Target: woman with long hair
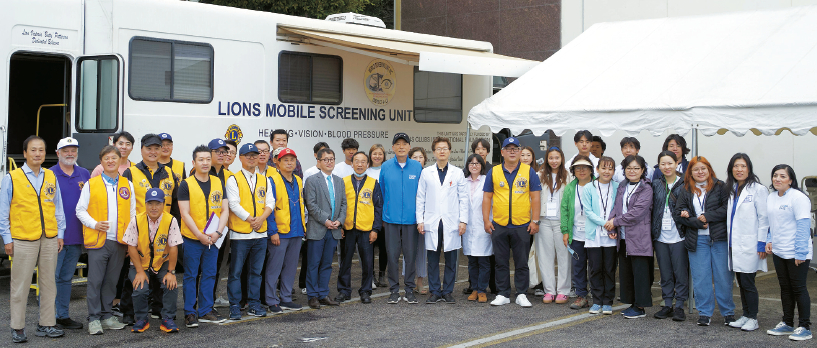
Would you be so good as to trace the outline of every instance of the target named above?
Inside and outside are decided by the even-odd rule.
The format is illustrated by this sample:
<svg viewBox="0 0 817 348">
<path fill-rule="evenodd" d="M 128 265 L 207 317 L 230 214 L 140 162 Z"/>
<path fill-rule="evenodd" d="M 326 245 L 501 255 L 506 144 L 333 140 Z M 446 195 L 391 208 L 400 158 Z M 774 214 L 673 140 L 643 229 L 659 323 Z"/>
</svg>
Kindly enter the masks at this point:
<svg viewBox="0 0 817 348">
<path fill-rule="evenodd" d="M 773 329 L 766 331 L 771 335 L 789 335 L 789 339 L 798 341 L 811 339 L 810 322 L 811 303 L 806 282 L 810 262 L 813 258 L 812 240 L 809 228 L 811 203 L 808 197 L 799 189 L 795 172 L 789 165 L 783 164 L 774 167 L 772 171 L 772 186 L 774 190 L 767 198 L 767 215 L 770 229 L 770 237 L 767 241 L 766 252 L 773 253 L 773 260 L 779 283 L 783 314 L 782 321 Z M 796 305 L 798 310 L 799 326 L 794 330 L 794 311 Z"/>
<path fill-rule="evenodd" d="M 536 156 L 533 149 L 529 145 L 522 148 L 520 155 L 520 161 L 525 164 L 529 165 L 534 171 L 538 172 L 540 168 L 537 162 Z"/>
<path fill-rule="evenodd" d="M 684 238 L 683 229 L 679 229 L 672 217 L 672 212 L 676 205 L 677 198 L 684 188 L 684 178 L 677 170 L 677 155 L 671 151 L 663 151 L 658 156 L 658 169 L 662 175 L 652 181 L 653 195 L 652 223 L 651 230 L 654 250 L 660 273 L 660 284 L 664 305 L 660 311 L 654 314 L 655 319 L 665 319 L 671 317 L 673 321 L 685 321 L 686 317 L 683 306 L 688 297 L 689 287 L 689 256 L 684 244 Z"/>
<path fill-rule="evenodd" d="M 489 257 L 494 253 L 490 234 L 485 233 L 482 223 L 484 221 L 482 213 L 483 191 L 486 175 L 488 169 L 482 157 L 478 154 L 473 154 L 468 157 L 464 171 L 466 178 L 469 201 L 469 209 L 468 222 L 465 234 L 462 235 L 463 254 L 468 257 L 468 267 L 469 277 L 472 281 L 473 292 L 469 295 L 468 300 L 483 303 L 487 302 L 486 290 L 488 286 L 490 274 L 490 264 Z"/>
<path fill-rule="evenodd" d="M 731 159 L 727 167 L 727 175 L 726 186 L 730 193 L 727 209 L 727 224 L 728 240 L 730 248 L 729 263 L 730 270 L 734 272 L 738 283 L 742 303 L 743 315 L 729 326 L 747 331 L 753 331 L 759 328 L 757 319 L 758 311 L 759 297 L 755 282 L 755 276 L 758 271 L 767 272 L 767 265 L 765 247 L 769 226 L 768 222 L 766 202 L 768 195 L 768 189 L 760 183 L 758 178 L 753 171 L 753 165 L 748 155 L 744 153 L 737 153 Z"/>
<path fill-rule="evenodd" d="M 571 163 L 570 169 L 572 174 L 575 178 L 564 188 L 560 209 L 560 229 L 563 236 L 562 242 L 573 255 L 572 266 L 572 283 L 575 287 L 576 299 L 570 306 L 571 309 L 578 309 L 590 307 L 587 299 L 588 289 L 587 266 L 587 256 L 585 250 L 585 227 L 586 219 L 584 213 L 584 208 L 580 193 L 585 185 L 591 182 L 593 178 L 593 165 L 591 160 L 588 156 L 576 155 Z"/>
<path fill-rule="evenodd" d="M 622 312 L 625 318 L 631 319 L 640 318 L 646 316 L 645 307 L 652 307 L 651 285 L 653 281 L 653 250 L 651 234 L 651 214 L 653 193 L 651 183 L 646 177 L 647 170 L 645 160 L 640 155 L 629 155 L 621 162 L 621 166 L 625 172 L 625 180 L 619 183 L 611 218 L 605 223 L 604 227 L 612 235 L 618 238 L 619 276 L 621 302 L 631 304 L 631 307 Z"/>
<path fill-rule="evenodd" d="M 560 148 L 554 146 L 548 149 L 545 154 L 546 162 L 539 171 L 541 184 L 548 186 L 541 191 L 540 230 L 534 237 L 534 249 L 538 257 L 538 268 L 545 292 L 543 299 L 544 304 L 555 302 L 559 304 L 567 303 L 571 285 L 570 264 L 570 256 L 563 242 L 560 224 L 560 207 L 564 190 L 570 175 L 565 168 L 565 157 Z M 559 263 L 558 276 L 554 274 L 555 265 L 554 260 Z"/>
<path fill-rule="evenodd" d="M 708 160 L 700 155 L 690 159 L 688 170 L 684 175 L 684 189 L 678 197 L 673 214 L 673 218 L 678 226 L 683 228 L 685 238 L 684 242 L 689 254 L 689 260 L 696 303 L 699 313 L 698 326 L 709 326 L 716 301 L 724 320 L 724 325 L 734 322 L 734 302 L 732 296 L 732 274 L 728 266 L 727 212 L 729 196 L 728 189 L 722 181 L 718 180 Z"/>
<path fill-rule="evenodd" d="M 378 179 L 382 164 L 386 159 L 386 152 L 382 144 L 374 144 L 369 151 L 369 167 L 366 172 L 367 175 L 376 179 Z"/>
</svg>

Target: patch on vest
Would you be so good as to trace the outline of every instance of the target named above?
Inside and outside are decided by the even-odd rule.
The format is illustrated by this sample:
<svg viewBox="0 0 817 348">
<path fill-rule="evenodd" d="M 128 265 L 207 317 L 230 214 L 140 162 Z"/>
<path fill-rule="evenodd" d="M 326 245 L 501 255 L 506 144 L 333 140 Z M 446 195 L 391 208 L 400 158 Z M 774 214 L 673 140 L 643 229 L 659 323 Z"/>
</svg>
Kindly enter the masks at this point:
<svg viewBox="0 0 817 348">
<path fill-rule="evenodd" d="M 169 178 L 162 181 L 161 186 L 162 191 L 167 195 L 171 194 L 172 188 L 173 187 L 171 181 L 170 183 L 170 179 Z"/>
<path fill-rule="evenodd" d="M 143 179 L 137 184 L 142 188 L 148 189 L 146 188 L 151 188 L 151 186 L 147 179 Z"/>
<path fill-rule="evenodd" d="M 216 204 L 220 204 L 222 200 L 222 196 L 221 191 L 214 191 L 211 196 L 212 197 L 211 204 L 216 205 Z"/>
<path fill-rule="evenodd" d="M 121 187 L 118 191 L 119 196 L 123 199 L 129 199 L 131 194 L 129 188 L 127 187 Z"/>
<path fill-rule="evenodd" d="M 45 197 L 44 201 L 47 202 L 53 202 L 53 199 L 56 193 L 56 185 L 52 183 L 47 182 L 43 182 L 43 192 L 45 193 Z"/>
<path fill-rule="evenodd" d="M 366 188 L 361 191 L 362 200 L 359 201 L 359 203 L 368 205 L 371 204 L 372 195 L 373 193 L 371 189 Z"/>
<path fill-rule="evenodd" d="M 258 204 L 264 204 L 265 202 L 266 188 L 264 187 L 258 187 L 256 190 L 256 195 L 259 199 L 257 201 Z"/>
</svg>

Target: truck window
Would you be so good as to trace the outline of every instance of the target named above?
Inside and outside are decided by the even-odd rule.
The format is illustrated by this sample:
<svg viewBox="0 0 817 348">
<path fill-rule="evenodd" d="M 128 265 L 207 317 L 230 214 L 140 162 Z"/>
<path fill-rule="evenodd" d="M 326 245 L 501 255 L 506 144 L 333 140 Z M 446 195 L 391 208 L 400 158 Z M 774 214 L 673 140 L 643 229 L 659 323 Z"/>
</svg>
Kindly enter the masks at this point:
<svg viewBox="0 0 817 348">
<path fill-rule="evenodd" d="M 119 67 L 118 60 L 114 57 L 92 57 L 88 58 L 79 58 L 78 63 L 78 108 L 76 125 L 79 132 L 108 132 L 117 130 L 118 110 L 118 85 Z"/>
<path fill-rule="evenodd" d="M 338 56 L 299 53 L 299 52 L 284 52 L 279 55 L 278 84 L 279 101 L 293 103 L 328 104 L 338 105 L 342 100 L 342 59 Z"/>
<path fill-rule="evenodd" d="M 139 37 L 134 37 L 130 44 L 129 96 L 135 100 L 198 103 L 208 103 L 212 101 L 213 95 L 213 68 L 214 50 L 210 44 Z"/>
<path fill-rule="evenodd" d="M 414 78 L 414 105 L 415 121 L 421 123 L 453 123 L 457 124 L 462 122 L 462 75 L 458 74 L 421 71 L 415 67 Z"/>
</svg>

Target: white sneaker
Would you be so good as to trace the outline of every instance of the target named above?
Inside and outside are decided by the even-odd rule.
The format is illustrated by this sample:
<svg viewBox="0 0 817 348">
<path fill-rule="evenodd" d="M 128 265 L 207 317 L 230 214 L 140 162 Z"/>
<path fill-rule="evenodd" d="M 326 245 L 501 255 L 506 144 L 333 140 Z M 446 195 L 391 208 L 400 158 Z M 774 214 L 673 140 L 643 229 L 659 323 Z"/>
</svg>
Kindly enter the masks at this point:
<svg viewBox="0 0 817 348">
<path fill-rule="evenodd" d="M 568 293 L 568 297 L 571 298 L 576 298 L 577 296 L 575 290 L 575 288 L 571 288 L 570 292 Z"/>
<path fill-rule="evenodd" d="M 99 335 L 103 334 L 103 331 L 100 320 L 95 320 L 91 321 L 88 325 L 89 333 L 91 335 Z"/>
<path fill-rule="evenodd" d="M 230 306 L 230 302 L 222 297 L 218 297 L 214 302 L 214 303 L 213 307 L 226 308 Z"/>
<path fill-rule="evenodd" d="M 753 331 L 758 329 L 759 325 L 757 319 L 752 319 L 748 318 L 746 322 L 741 328 L 741 330 L 746 331 Z"/>
<path fill-rule="evenodd" d="M 497 295 L 495 299 L 490 303 L 493 306 L 499 306 L 507 304 L 511 303 L 510 302 L 509 298 L 505 297 L 502 295 Z"/>
<path fill-rule="evenodd" d="M 305 295 L 307 294 L 307 290 L 306 288 L 302 288 L 301 291 L 302 294 Z"/>
<path fill-rule="evenodd" d="M 109 318 L 101 321 L 101 328 L 104 329 L 108 329 L 119 330 L 124 329 L 127 325 L 120 322 L 118 317 L 116 316 L 112 316 Z"/>
<path fill-rule="evenodd" d="M 545 295 L 545 294 L 544 290 L 540 289 L 535 289 L 534 294 L 534 295 L 540 297 L 544 297 Z"/>
<path fill-rule="evenodd" d="M 737 328 L 741 328 L 746 324 L 749 319 L 750 318 L 744 317 L 746 316 L 742 316 L 738 319 L 728 324 L 730 327 Z"/>
<path fill-rule="evenodd" d="M 528 300 L 524 294 L 519 294 L 514 302 L 524 308 L 527 308 L 532 306 L 532 305 Z"/>
<path fill-rule="evenodd" d="M 377 289 L 376 283 L 373 281 L 372 282 L 372 289 L 374 289 L 372 290 Z"/>
</svg>

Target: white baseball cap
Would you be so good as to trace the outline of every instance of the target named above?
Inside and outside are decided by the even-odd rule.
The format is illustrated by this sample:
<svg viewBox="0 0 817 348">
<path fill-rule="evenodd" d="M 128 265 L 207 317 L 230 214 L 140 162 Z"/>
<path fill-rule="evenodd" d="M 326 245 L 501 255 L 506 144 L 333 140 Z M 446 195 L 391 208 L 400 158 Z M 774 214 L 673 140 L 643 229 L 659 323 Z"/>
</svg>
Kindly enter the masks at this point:
<svg viewBox="0 0 817 348">
<path fill-rule="evenodd" d="M 79 147 L 79 144 L 77 140 L 71 137 L 67 137 L 62 139 L 58 142 L 57 149 L 58 150 L 68 146 L 72 146 Z"/>
</svg>

